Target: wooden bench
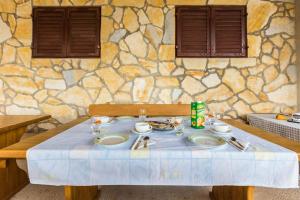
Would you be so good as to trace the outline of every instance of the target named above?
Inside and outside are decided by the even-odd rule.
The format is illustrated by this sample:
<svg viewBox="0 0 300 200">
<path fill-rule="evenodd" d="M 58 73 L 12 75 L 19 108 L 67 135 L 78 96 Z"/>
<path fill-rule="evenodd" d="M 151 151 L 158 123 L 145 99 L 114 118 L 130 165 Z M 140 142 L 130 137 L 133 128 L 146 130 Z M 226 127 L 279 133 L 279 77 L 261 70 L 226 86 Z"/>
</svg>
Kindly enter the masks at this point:
<svg viewBox="0 0 300 200">
<path fill-rule="evenodd" d="M 50 115 L 36 115 L 38 116 L 32 115 L 21 116 L 11 115 L 0 116 L 0 149 L 14 144 L 20 141 L 21 137 L 25 133 L 27 126 L 50 118 Z M 18 167 L 16 161 L 15 157 L 8 157 L 11 159 L 0 159 L 0 199 L 8 199 L 20 190 L 29 183 L 28 177 L 26 173 Z"/>
<path fill-rule="evenodd" d="M 90 115 L 124 116 L 130 115 L 134 116 L 138 116 L 139 110 L 142 109 L 146 109 L 147 116 L 186 116 L 190 115 L 190 105 L 184 104 L 169 105 L 147 104 L 137 104 L 133 105 L 119 104 L 107 104 L 103 105 L 90 105 Z M 0 150 L 0 158 L 19 158 L 26 159 L 26 154 L 27 150 L 40 143 L 88 119 L 88 117 L 83 117 L 41 134 L 28 138 L 10 146 Z M 266 132 L 243 123 L 236 120 L 224 120 L 225 122 L 259 137 L 263 138 L 293 151 L 297 153 L 300 160 L 300 144 L 289 140 L 278 135 Z M 236 187 L 238 186 L 217 186 L 212 188 L 212 191 L 210 195 L 212 199 L 219 200 L 249 200 L 253 199 L 253 195 L 254 187 L 248 186 Z M 85 187 L 65 186 L 65 199 L 70 200 L 80 200 L 78 199 L 86 200 L 93 199 L 98 195 L 97 186 Z"/>
</svg>

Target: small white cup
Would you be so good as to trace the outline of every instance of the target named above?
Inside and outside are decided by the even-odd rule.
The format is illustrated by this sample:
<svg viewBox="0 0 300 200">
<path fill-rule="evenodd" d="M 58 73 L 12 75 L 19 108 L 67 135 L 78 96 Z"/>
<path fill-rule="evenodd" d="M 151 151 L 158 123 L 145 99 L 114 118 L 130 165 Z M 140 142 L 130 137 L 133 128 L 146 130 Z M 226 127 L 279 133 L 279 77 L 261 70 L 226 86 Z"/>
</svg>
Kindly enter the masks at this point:
<svg viewBox="0 0 300 200">
<path fill-rule="evenodd" d="M 141 132 L 139 133 L 144 133 L 151 130 L 152 128 L 148 123 L 144 122 L 139 122 L 135 124 L 135 127 L 136 131 Z"/>
<path fill-rule="evenodd" d="M 292 120 L 296 122 L 300 122 L 300 113 L 294 113 L 292 116 Z"/>
<path fill-rule="evenodd" d="M 220 123 L 214 123 L 213 125 L 213 129 L 217 131 L 218 132 L 228 132 L 230 130 L 230 126 L 226 125 L 228 124 Z"/>
</svg>

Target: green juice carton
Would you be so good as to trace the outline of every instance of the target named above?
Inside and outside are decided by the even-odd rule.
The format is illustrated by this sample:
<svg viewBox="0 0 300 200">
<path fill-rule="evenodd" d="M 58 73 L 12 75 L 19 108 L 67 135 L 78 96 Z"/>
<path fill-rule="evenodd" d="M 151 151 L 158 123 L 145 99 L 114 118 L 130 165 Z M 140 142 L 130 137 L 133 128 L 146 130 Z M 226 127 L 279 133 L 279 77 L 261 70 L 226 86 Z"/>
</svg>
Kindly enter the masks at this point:
<svg viewBox="0 0 300 200">
<path fill-rule="evenodd" d="M 201 101 L 191 102 L 191 127 L 193 128 L 200 129 L 204 129 L 205 127 L 205 112 L 206 106 L 205 102 Z"/>
</svg>

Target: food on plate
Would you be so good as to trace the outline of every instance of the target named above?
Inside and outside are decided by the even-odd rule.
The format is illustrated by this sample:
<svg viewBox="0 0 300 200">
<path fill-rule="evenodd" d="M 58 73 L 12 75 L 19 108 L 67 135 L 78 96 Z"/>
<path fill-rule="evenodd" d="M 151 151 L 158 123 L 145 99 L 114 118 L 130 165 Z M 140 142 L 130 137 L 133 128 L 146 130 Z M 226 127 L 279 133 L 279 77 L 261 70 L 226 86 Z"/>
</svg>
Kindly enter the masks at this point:
<svg viewBox="0 0 300 200">
<path fill-rule="evenodd" d="M 102 121 L 98 119 L 97 121 L 96 119 L 94 123 L 97 124 L 101 124 L 102 122 Z"/>
<path fill-rule="evenodd" d="M 167 122 L 157 121 L 147 121 L 152 127 L 153 129 L 160 130 L 173 130 L 177 125 L 174 123 Z"/>
<path fill-rule="evenodd" d="M 179 125 L 183 122 L 183 118 L 181 117 L 172 117 L 168 119 L 167 122 Z"/>
<path fill-rule="evenodd" d="M 289 118 L 289 116 L 285 114 L 277 114 L 276 117 L 277 120 L 288 120 Z"/>
</svg>

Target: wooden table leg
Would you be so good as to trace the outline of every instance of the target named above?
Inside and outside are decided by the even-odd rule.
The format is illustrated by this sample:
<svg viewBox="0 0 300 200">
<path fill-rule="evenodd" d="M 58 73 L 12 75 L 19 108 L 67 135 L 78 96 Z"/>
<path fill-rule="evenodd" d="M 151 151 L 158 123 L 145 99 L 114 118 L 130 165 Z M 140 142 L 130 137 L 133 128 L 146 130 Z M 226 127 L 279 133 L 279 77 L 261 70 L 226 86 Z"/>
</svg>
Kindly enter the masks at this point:
<svg viewBox="0 0 300 200">
<path fill-rule="evenodd" d="M 1 163 L 2 163 L 0 170 L 0 200 L 4 200 L 8 199 L 18 192 L 23 188 L 29 183 L 28 177 L 26 172 L 25 172 L 17 166 L 16 159 L 8 159 L 4 161 L 2 159 Z M 2 148 L 18 142 L 26 130 L 26 127 L 20 127 L 22 128 L 15 129 L 15 130 L 0 134 L 0 148 Z"/>
<path fill-rule="evenodd" d="M 253 200 L 254 187 L 250 186 L 215 186 L 212 188 L 212 192 L 210 192 L 210 196 L 211 200 Z"/>
<path fill-rule="evenodd" d="M 99 195 L 98 190 L 98 186 L 66 186 L 64 187 L 65 195 L 65 200 L 92 200 L 96 199 Z"/>
</svg>

